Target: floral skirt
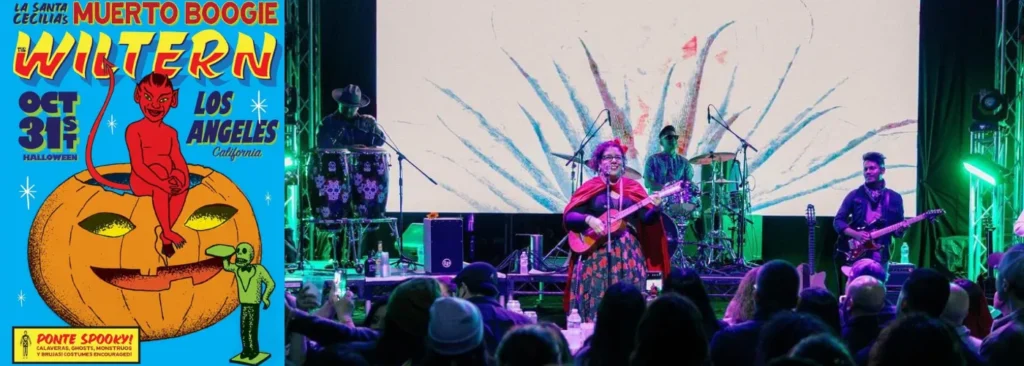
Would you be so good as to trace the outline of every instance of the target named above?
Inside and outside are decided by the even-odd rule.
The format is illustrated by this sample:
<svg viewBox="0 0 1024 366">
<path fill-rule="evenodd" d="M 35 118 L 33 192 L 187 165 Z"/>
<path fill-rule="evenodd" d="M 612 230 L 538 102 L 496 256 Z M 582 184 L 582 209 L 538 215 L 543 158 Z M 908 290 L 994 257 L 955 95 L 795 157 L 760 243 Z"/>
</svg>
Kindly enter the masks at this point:
<svg viewBox="0 0 1024 366">
<path fill-rule="evenodd" d="M 640 289 L 644 288 L 646 280 L 646 265 L 639 242 L 631 233 L 627 232 L 618 238 L 613 240 L 611 247 L 611 264 L 609 273 L 607 245 L 603 245 L 577 262 L 573 272 L 570 295 L 570 307 L 577 309 L 584 322 L 589 322 L 594 320 L 597 314 L 600 299 L 605 293 L 609 283 L 606 278 L 611 277 L 611 284 L 622 282 L 633 284 Z"/>
</svg>

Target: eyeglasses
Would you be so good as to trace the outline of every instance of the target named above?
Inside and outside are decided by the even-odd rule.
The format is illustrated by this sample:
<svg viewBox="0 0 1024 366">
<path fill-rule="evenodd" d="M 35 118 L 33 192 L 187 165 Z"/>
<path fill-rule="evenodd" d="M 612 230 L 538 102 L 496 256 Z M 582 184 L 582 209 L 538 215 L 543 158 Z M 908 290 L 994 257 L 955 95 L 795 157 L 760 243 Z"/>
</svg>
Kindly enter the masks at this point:
<svg viewBox="0 0 1024 366">
<path fill-rule="evenodd" d="M 610 161 L 614 160 L 618 160 L 619 161 L 623 160 L 623 156 L 621 155 L 604 155 L 606 156 L 602 156 L 602 160 Z"/>
</svg>

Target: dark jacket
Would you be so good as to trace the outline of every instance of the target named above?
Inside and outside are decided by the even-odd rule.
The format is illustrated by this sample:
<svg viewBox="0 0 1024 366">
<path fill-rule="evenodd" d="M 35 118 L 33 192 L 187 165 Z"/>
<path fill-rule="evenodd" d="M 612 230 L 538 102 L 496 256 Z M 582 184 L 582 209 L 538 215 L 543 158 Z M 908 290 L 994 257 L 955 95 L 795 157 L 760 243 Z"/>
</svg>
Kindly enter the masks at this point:
<svg viewBox="0 0 1024 366">
<path fill-rule="evenodd" d="M 508 310 L 502 307 L 495 298 L 487 296 L 477 296 L 467 299 L 467 300 L 477 306 L 481 314 L 485 329 L 485 342 L 491 355 L 494 355 L 498 345 L 505 334 L 515 326 L 519 325 L 532 324 L 531 320 L 525 316 Z"/>
<path fill-rule="evenodd" d="M 1024 311 L 1019 310 L 1006 314 L 994 320 L 991 333 L 984 339 L 980 349 L 980 354 L 986 359 L 990 358 L 991 354 L 998 351 L 996 348 L 1005 346 L 1007 342 L 1000 342 L 1000 339 L 1003 335 L 1010 327 L 1014 322 L 1024 324 Z"/>
<path fill-rule="evenodd" d="M 715 335 L 711 343 L 711 358 L 715 366 L 749 366 L 755 364 L 760 331 L 771 318 L 781 311 L 767 311 L 757 310 L 754 315 L 753 320 L 731 326 L 721 330 Z"/>
<path fill-rule="evenodd" d="M 867 188 L 863 185 L 846 195 L 834 219 L 834 228 L 841 237 L 841 243 L 837 244 L 837 250 L 848 250 L 843 240 L 844 230 L 849 227 L 860 228 L 869 224 L 866 220 L 868 207 L 872 200 Z M 895 224 L 904 220 L 904 208 L 902 196 L 897 192 L 887 188 L 882 188 L 884 193 L 878 200 L 883 210 L 881 218 L 885 226 Z M 887 247 L 879 252 L 883 257 L 883 262 L 887 262 L 888 258 L 887 246 L 891 244 L 893 236 L 900 237 L 903 233 L 898 231 L 892 234 L 875 239 L 876 244 Z"/>
<path fill-rule="evenodd" d="M 856 316 L 846 322 L 842 329 L 842 338 L 850 350 L 856 351 L 867 347 L 873 343 L 885 326 L 895 318 L 895 313 L 885 312 L 876 314 Z"/>
</svg>

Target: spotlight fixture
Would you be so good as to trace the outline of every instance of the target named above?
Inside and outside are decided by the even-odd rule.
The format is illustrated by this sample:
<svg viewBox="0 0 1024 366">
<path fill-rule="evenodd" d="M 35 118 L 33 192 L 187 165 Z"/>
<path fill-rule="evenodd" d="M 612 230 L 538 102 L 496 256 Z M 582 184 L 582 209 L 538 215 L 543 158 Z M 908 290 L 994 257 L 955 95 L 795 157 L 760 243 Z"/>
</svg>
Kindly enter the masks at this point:
<svg viewBox="0 0 1024 366">
<path fill-rule="evenodd" d="M 1000 165 L 992 161 L 988 157 L 981 155 L 973 154 L 967 156 L 962 162 L 965 169 L 972 175 L 983 181 L 987 182 L 991 185 L 997 185 L 1003 182 L 1009 173 L 1007 169 Z"/>
<path fill-rule="evenodd" d="M 981 89 L 975 96 L 972 105 L 972 116 L 974 121 L 971 126 L 971 132 L 980 132 L 994 130 L 1000 123 L 1006 119 L 1008 111 L 1005 96 L 997 91 L 986 89 Z"/>
</svg>

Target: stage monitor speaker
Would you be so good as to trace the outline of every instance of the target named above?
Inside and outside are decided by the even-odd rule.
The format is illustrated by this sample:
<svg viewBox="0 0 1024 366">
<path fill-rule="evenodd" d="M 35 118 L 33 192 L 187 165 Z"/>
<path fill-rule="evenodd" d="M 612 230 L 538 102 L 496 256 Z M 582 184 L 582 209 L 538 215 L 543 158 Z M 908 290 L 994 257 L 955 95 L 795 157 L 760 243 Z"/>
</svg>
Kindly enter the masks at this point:
<svg viewBox="0 0 1024 366">
<path fill-rule="evenodd" d="M 903 283 L 907 280 L 912 272 L 916 269 L 916 265 L 912 264 L 898 263 L 889 263 L 889 276 L 887 281 L 887 286 L 895 286 L 902 287 Z"/>
<path fill-rule="evenodd" d="M 889 274 L 886 285 L 887 291 L 887 299 L 895 304 L 902 289 L 903 285 L 909 277 L 912 272 L 916 269 L 916 265 L 905 263 L 889 263 Z"/>
<path fill-rule="evenodd" d="M 463 267 L 463 220 L 459 218 L 439 218 L 431 219 L 424 219 L 424 228 L 423 243 L 425 256 L 424 260 L 426 272 L 430 274 L 457 274 Z"/>
</svg>

